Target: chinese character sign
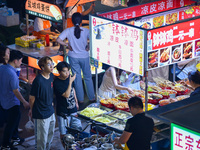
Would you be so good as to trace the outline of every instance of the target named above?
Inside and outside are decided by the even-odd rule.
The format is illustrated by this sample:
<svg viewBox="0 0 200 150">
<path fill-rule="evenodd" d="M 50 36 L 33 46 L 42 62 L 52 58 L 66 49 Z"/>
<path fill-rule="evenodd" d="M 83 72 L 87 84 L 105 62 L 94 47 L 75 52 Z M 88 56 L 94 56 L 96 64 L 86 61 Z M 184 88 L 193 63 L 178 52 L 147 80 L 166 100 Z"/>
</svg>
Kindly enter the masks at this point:
<svg viewBox="0 0 200 150">
<path fill-rule="evenodd" d="M 147 39 L 148 61 L 148 69 L 151 69 L 175 63 L 200 56 L 200 30 L 199 26 L 200 22 L 200 19 L 190 21 L 186 22 L 157 29 L 152 30 L 147 32 Z"/>
<path fill-rule="evenodd" d="M 122 9 L 108 12 L 106 13 L 99 14 L 99 16 L 100 16 L 114 20 L 125 20 L 146 15 L 154 14 L 169 10 L 182 7 L 186 5 L 190 5 L 194 3 L 194 1 L 190 0 L 163 0 L 161 1 L 157 1 L 150 3 L 139 5 Z"/>
<path fill-rule="evenodd" d="M 112 65 L 112 66 L 135 73 L 141 75 L 143 75 L 144 56 L 143 49 L 144 40 L 143 35 L 144 37 L 144 32 L 141 30 L 124 24 L 111 21 L 98 17 L 90 16 L 90 28 L 91 36 L 90 40 L 91 46 L 91 56 L 101 62 Z"/>
<path fill-rule="evenodd" d="M 196 132 L 183 127 L 175 124 L 173 123 L 171 123 L 171 150 L 200 150 L 200 133 L 198 133 Z"/>
<path fill-rule="evenodd" d="M 57 22 L 61 22 L 62 20 L 62 15 L 60 9 L 55 5 L 54 5 L 44 2 L 37 0 L 27 0 L 26 3 L 25 8 L 27 13 L 33 15 L 49 20 L 51 20 Z"/>
</svg>

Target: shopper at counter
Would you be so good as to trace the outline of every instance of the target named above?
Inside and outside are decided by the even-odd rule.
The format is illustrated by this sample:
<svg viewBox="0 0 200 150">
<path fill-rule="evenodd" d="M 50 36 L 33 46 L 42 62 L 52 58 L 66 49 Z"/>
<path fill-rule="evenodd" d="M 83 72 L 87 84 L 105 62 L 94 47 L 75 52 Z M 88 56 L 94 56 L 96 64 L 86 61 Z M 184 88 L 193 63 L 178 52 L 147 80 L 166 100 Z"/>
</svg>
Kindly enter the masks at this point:
<svg viewBox="0 0 200 150">
<path fill-rule="evenodd" d="M 20 113 L 20 101 L 22 102 L 23 106 L 27 109 L 29 108 L 29 104 L 23 97 L 19 91 L 19 81 L 18 77 L 16 73 L 16 68 L 19 68 L 22 62 L 23 54 L 19 51 L 14 51 L 14 50 L 10 52 L 10 58 L 7 65 L 2 65 L 0 68 L 0 94 L 1 100 L 0 98 L 0 103 L 3 109 L 5 110 L 7 115 L 6 120 L 7 120 L 6 125 L 4 132 L 1 150 L 12 148 L 13 144 L 13 143 L 18 144 L 23 142 L 23 139 L 20 139 L 18 133 L 18 128 L 21 114 Z"/>
<path fill-rule="evenodd" d="M 114 143 L 119 144 L 125 144 L 125 149 L 136 150 L 150 150 L 150 143 L 153 132 L 153 130 L 154 124 L 153 119 L 150 118 L 145 116 L 145 114 L 143 111 L 143 104 L 141 98 L 137 97 L 133 97 L 129 99 L 128 103 L 130 111 L 133 116 L 133 117 L 127 120 L 125 128 L 121 136 L 122 137 L 119 137 L 115 138 Z"/>
<path fill-rule="evenodd" d="M 190 95 L 190 96 L 194 96 L 195 95 L 200 94 L 200 73 L 197 69 L 197 71 L 193 71 L 188 73 L 188 77 L 190 85 L 195 89 Z"/>
<path fill-rule="evenodd" d="M 92 78 L 90 67 L 89 56 L 89 52 L 87 40 L 89 39 L 89 30 L 85 28 L 80 27 L 82 20 L 82 15 L 79 13 L 74 13 L 72 16 L 72 21 L 74 25 L 73 27 L 65 29 L 59 36 L 57 39 L 57 42 L 64 46 L 68 44 L 62 41 L 67 38 L 71 47 L 70 51 L 68 53 L 69 62 L 72 70 L 72 74 L 76 74 L 76 78 L 74 81 L 75 89 L 77 98 L 80 103 L 83 103 L 84 99 L 84 93 L 82 81 L 81 71 L 81 69 L 83 73 L 83 77 L 86 87 L 86 92 L 89 99 L 91 101 L 95 100 L 94 88 Z"/>
<path fill-rule="evenodd" d="M 53 35 L 58 35 L 54 32 L 51 32 L 50 27 L 51 29 L 51 22 L 48 20 L 43 19 L 38 17 L 36 17 L 34 21 L 34 29 L 33 34 L 35 37 L 36 35 L 38 39 L 41 39 L 41 37 L 45 37 L 46 34 Z"/>
<path fill-rule="evenodd" d="M 115 68 L 108 65 L 107 64 L 106 70 L 103 77 L 103 80 L 100 86 L 99 91 L 99 96 L 104 98 L 108 98 L 115 97 L 116 93 L 116 89 L 121 90 L 125 90 L 129 92 L 127 93 L 131 93 L 133 92 L 130 88 L 123 86 L 119 85 L 117 79 L 116 74 L 116 70 Z"/>
<path fill-rule="evenodd" d="M 38 64 L 42 71 L 41 74 L 37 75 L 32 84 L 29 100 L 30 105 L 29 116 L 33 118 L 34 120 L 36 146 L 35 146 L 37 150 L 50 150 L 50 148 L 53 137 L 55 126 L 55 118 L 53 104 L 52 106 L 53 100 L 53 76 L 52 72 L 54 67 L 53 62 L 51 58 L 47 56 L 44 57 L 43 57 L 39 60 Z"/>
<path fill-rule="evenodd" d="M 56 111 L 58 123 L 60 134 L 61 141 L 64 147 L 63 137 L 66 135 L 67 131 L 66 127 L 67 125 L 67 120 L 65 119 L 64 119 L 63 115 L 67 115 L 68 120 L 68 122 L 70 125 L 70 127 L 78 130 L 82 130 L 82 128 L 81 121 L 78 119 L 74 117 L 70 117 L 72 116 L 76 116 L 78 108 L 79 108 L 77 98 L 76 98 L 74 86 L 73 81 L 75 80 L 76 76 L 76 74 L 73 76 L 70 75 L 70 65 L 66 62 L 62 61 L 64 62 L 59 62 L 57 65 L 57 69 L 60 75 L 54 80 L 53 84 L 54 88 L 54 92 L 56 96 L 56 103 L 57 101 L 56 107 Z"/>
</svg>

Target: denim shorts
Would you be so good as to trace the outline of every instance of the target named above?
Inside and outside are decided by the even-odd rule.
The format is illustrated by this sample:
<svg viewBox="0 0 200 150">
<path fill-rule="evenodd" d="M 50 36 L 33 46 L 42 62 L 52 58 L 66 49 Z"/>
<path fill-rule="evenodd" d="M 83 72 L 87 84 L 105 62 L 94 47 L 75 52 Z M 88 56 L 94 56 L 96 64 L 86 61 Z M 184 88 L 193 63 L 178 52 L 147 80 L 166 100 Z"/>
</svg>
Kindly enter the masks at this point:
<svg viewBox="0 0 200 150">
<path fill-rule="evenodd" d="M 67 119 L 65 119 L 62 117 L 57 115 L 59 130 L 61 135 L 65 135 L 67 132 L 66 126 L 68 126 L 67 123 Z M 82 126 L 81 121 L 77 118 L 72 116 L 72 117 L 70 116 L 68 117 L 67 117 L 69 122 L 69 126 L 72 128 L 79 130 L 82 130 Z"/>
</svg>

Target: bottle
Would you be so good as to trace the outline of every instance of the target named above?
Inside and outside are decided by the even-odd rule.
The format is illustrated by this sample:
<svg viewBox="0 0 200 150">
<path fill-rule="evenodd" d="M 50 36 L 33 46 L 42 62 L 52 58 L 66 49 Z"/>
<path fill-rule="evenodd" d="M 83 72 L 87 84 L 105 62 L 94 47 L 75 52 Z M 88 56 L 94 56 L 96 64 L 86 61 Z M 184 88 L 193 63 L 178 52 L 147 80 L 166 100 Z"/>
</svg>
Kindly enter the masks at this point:
<svg viewBox="0 0 200 150">
<path fill-rule="evenodd" d="M 46 46 L 49 46 L 50 42 L 49 44 L 49 34 L 46 34 Z"/>
</svg>

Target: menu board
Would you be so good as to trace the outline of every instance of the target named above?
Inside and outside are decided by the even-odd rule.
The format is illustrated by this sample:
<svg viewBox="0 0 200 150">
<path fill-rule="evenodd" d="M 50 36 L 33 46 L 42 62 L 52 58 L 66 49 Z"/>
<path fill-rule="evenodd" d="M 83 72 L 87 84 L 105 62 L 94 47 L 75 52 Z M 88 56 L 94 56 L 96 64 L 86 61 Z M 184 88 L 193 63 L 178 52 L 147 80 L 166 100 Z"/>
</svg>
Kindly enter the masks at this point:
<svg viewBox="0 0 200 150">
<path fill-rule="evenodd" d="M 96 59 L 101 62 L 108 64 L 115 67 L 135 73 L 143 76 L 144 70 L 144 53 L 143 49 L 144 43 L 144 31 L 135 27 L 121 23 L 114 22 L 107 19 L 104 19 L 100 17 L 90 15 L 90 36 L 91 34 L 90 41 L 90 56 Z"/>
<path fill-rule="evenodd" d="M 147 32 L 147 40 L 148 62 L 148 70 L 153 69 L 159 67 L 164 66 L 182 61 L 200 56 L 200 30 L 199 26 L 200 22 L 200 19 L 195 19 L 197 20 L 193 20 L 185 22 L 160 28 L 151 30 Z"/>
<path fill-rule="evenodd" d="M 26 13 L 43 18 L 47 20 L 50 20 L 56 22 L 62 22 L 62 14 L 59 8 L 58 7 L 58 6 L 48 3 L 37 0 L 27 0 L 25 5 Z"/>
<path fill-rule="evenodd" d="M 98 15 L 109 19 L 116 20 L 125 20 L 134 18 L 146 15 L 154 14 L 170 10 L 178 8 L 189 5 L 194 4 L 195 2 L 191 0 L 163 0 L 161 1 L 157 1 L 149 3 L 139 5 L 126 8 L 117 10 L 104 13 Z"/>
<path fill-rule="evenodd" d="M 191 130 L 178 125 L 173 123 L 171 123 L 171 150 L 199 150 L 200 148 L 200 133 L 196 132 Z"/>
</svg>

